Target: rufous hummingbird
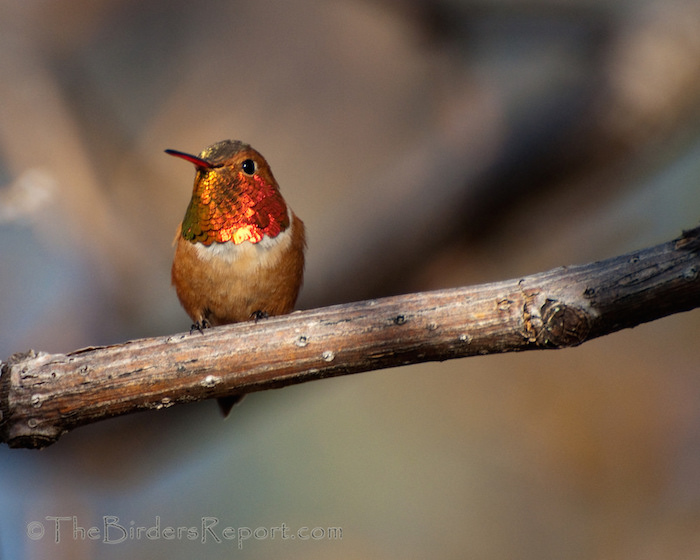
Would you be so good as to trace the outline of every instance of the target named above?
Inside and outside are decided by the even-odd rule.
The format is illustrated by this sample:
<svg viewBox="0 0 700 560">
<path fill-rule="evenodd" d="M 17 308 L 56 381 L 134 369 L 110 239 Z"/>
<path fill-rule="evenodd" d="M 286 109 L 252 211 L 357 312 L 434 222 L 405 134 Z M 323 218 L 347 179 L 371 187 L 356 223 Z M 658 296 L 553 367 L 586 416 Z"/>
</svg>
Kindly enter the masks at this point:
<svg viewBox="0 0 700 560">
<path fill-rule="evenodd" d="M 184 159 L 195 165 L 196 173 L 192 197 L 174 241 L 175 251 L 171 274 L 179 301 L 194 323 L 191 330 L 289 313 L 294 307 L 303 279 L 305 243 L 305 226 L 287 205 L 265 158 L 250 146 L 239 141 L 225 140 L 207 147 L 197 156 L 173 150 L 165 150 L 169 154 Z M 219 398 L 219 405 L 225 417 L 241 396 Z"/>
</svg>

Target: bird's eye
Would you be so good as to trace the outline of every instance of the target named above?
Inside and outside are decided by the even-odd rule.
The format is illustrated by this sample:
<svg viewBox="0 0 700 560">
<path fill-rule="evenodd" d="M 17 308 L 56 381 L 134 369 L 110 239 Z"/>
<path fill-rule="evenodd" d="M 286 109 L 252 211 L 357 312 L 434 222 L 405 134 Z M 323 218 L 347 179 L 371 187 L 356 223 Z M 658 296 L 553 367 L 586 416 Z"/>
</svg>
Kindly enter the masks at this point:
<svg viewBox="0 0 700 560">
<path fill-rule="evenodd" d="M 241 167 L 244 173 L 249 174 L 247 175 L 252 175 L 254 174 L 256 170 L 256 166 L 255 162 L 251 159 L 246 159 L 241 163 Z"/>
</svg>

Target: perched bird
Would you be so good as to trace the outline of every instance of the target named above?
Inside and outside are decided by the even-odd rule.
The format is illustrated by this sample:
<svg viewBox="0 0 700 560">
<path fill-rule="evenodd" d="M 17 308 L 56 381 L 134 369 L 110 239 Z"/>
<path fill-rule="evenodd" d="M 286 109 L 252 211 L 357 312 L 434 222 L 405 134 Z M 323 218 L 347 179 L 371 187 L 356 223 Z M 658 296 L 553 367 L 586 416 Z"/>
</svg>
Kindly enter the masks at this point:
<svg viewBox="0 0 700 560">
<path fill-rule="evenodd" d="M 207 147 L 197 156 L 173 150 L 165 150 L 169 154 L 187 160 L 195 165 L 196 173 L 192 197 L 174 241 L 175 251 L 171 274 L 180 303 L 193 321 L 192 330 L 289 313 L 294 307 L 303 279 L 305 243 L 305 226 L 287 205 L 265 158 L 250 146 L 239 141 L 226 140 Z M 241 396 L 219 398 L 219 405 L 225 417 Z"/>
</svg>

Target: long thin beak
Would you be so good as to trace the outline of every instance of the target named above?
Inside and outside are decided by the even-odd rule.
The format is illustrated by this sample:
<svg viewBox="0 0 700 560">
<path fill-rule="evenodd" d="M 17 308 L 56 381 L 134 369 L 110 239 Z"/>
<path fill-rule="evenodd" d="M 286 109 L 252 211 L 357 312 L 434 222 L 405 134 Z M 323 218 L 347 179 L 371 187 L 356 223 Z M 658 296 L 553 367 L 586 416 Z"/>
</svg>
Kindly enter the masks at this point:
<svg viewBox="0 0 700 560">
<path fill-rule="evenodd" d="M 216 167 L 213 164 L 197 156 L 175 150 L 170 149 L 166 149 L 165 152 L 170 155 L 181 158 L 192 163 L 199 168 L 206 169 L 210 169 Z"/>
</svg>

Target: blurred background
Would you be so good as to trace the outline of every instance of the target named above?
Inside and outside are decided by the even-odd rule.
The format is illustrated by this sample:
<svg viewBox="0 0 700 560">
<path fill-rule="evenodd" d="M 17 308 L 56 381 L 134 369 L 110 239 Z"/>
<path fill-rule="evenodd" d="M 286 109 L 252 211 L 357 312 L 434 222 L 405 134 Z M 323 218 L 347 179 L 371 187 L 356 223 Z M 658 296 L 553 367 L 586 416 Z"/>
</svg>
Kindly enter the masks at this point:
<svg viewBox="0 0 700 560">
<path fill-rule="evenodd" d="M 252 1 L 0 0 L 0 359 L 31 348 L 52 352 L 186 331 L 190 324 L 170 285 L 171 241 L 191 195 L 192 168 L 162 153 L 166 147 L 191 152 L 228 137 L 249 142 L 266 156 L 289 203 L 308 225 L 307 275 L 298 308 L 512 278 L 564 265 L 597 260 L 663 242 L 698 224 L 700 202 L 700 3 L 671 0 L 335 0 Z M 332 379 L 251 395 L 223 422 L 213 401 L 128 416 L 78 429 L 41 452 L 0 447 L 0 557 L 4 559 L 178 558 L 547 558 L 598 559 L 697 558 L 700 554 L 700 312 L 694 310 L 562 351 L 479 357 Z M 202 517 L 219 518 L 219 527 L 318 528 L 313 539 L 252 538 L 242 541 L 130 538 L 117 545 L 86 538 L 72 526 L 103 528 L 104 517 L 115 517 L 123 527 L 153 526 L 158 515 L 162 526 L 201 527 Z M 51 517 L 67 517 L 57 544 Z M 342 539 L 331 538 L 330 527 L 342 527 Z"/>
</svg>

